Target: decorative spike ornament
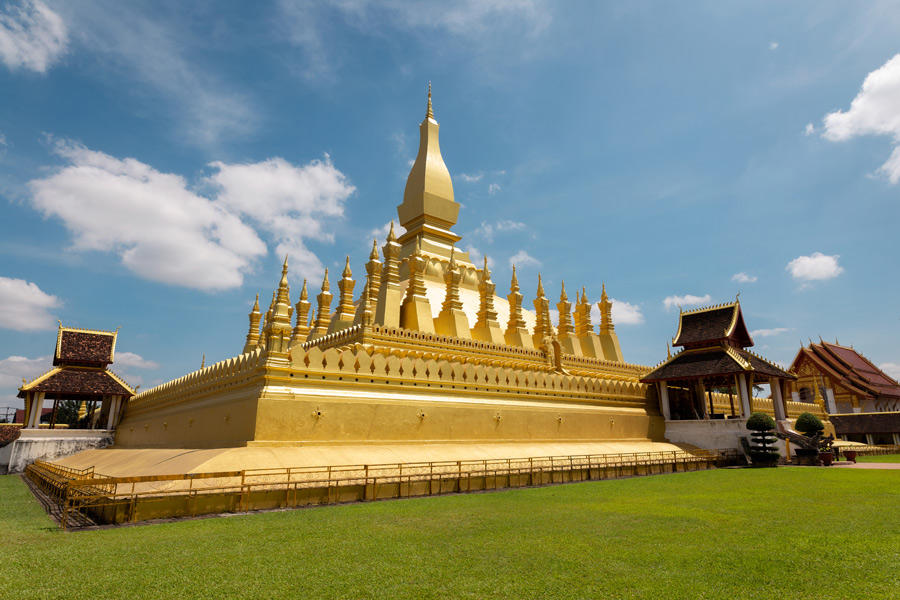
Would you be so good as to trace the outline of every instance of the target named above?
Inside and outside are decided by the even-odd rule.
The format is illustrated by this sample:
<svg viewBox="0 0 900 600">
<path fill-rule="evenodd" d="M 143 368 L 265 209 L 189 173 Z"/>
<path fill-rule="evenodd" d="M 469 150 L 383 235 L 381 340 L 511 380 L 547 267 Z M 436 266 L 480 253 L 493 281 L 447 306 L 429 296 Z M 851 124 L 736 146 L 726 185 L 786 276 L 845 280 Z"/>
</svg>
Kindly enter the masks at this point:
<svg viewBox="0 0 900 600">
<path fill-rule="evenodd" d="M 292 332 L 291 343 L 291 348 L 299 345 L 306 341 L 310 331 L 308 323 L 311 304 L 308 300 L 308 295 L 307 280 L 304 278 L 299 300 L 295 306 L 295 326 Z"/>
<path fill-rule="evenodd" d="M 406 329 L 431 333 L 435 332 L 434 323 L 428 298 L 424 277 L 426 265 L 426 259 L 422 256 L 420 237 L 414 252 L 408 259 L 409 278 L 405 297 L 400 308 L 400 326 Z"/>
<path fill-rule="evenodd" d="M 369 260 L 366 264 L 366 281 L 361 296 L 361 300 L 356 309 L 353 323 L 354 325 L 362 323 L 364 314 L 368 311 L 373 319 L 374 318 L 375 308 L 375 303 L 377 299 L 380 287 L 380 281 L 383 265 L 379 259 L 379 255 L 377 247 L 377 240 L 373 240 L 373 246 L 369 256 Z"/>
<path fill-rule="evenodd" d="M 259 331 L 261 318 L 261 314 L 259 308 L 259 294 L 257 293 L 254 305 L 249 314 L 249 330 L 246 339 L 244 348 L 242 353 L 247 353 L 252 351 L 257 347 L 259 340 Z"/>
<path fill-rule="evenodd" d="M 284 360 L 290 349 L 291 329 L 291 318 L 293 314 L 293 307 L 290 302 L 290 290 L 287 277 L 288 271 L 288 258 L 286 255 L 279 284 L 273 295 L 273 302 L 267 314 L 267 321 L 263 331 L 266 349 L 272 360 Z"/>
<path fill-rule="evenodd" d="M 394 223 L 392 219 L 386 243 L 382 249 L 384 260 L 384 266 L 381 272 L 381 277 L 375 310 L 374 324 L 386 327 L 399 327 L 402 297 L 402 289 L 399 283 L 399 274 L 401 246 L 397 241 L 394 231 Z"/>
<path fill-rule="evenodd" d="M 317 295 L 317 319 L 313 330 L 310 335 L 310 340 L 316 339 L 327 334 L 330 323 L 331 314 L 331 304 L 333 296 L 330 292 L 330 283 L 328 277 L 328 268 L 326 268 L 320 294 Z"/>
<path fill-rule="evenodd" d="M 445 298 L 440 312 L 434 323 L 436 333 L 463 339 L 472 339 L 467 316 L 463 309 L 463 305 L 459 295 L 459 287 L 462 276 L 455 260 L 455 252 L 452 248 L 449 265 L 444 275 L 445 289 Z"/>
<path fill-rule="evenodd" d="M 353 304 L 353 290 L 355 286 L 355 282 L 352 278 L 352 274 L 349 256 L 347 256 L 344 269 L 342 273 L 342 278 L 338 283 L 339 291 L 339 303 L 334 316 L 329 325 L 328 333 L 333 333 L 352 326 L 354 319 L 355 310 Z"/>
<path fill-rule="evenodd" d="M 530 349 L 534 348 L 533 340 L 527 329 L 522 312 L 522 304 L 523 296 L 519 291 L 519 287 L 515 265 L 513 265 L 510 293 L 507 297 L 509 305 L 509 318 L 505 335 L 505 340 L 508 345 L 518 346 Z"/>
<path fill-rule="evenodd" d="M 496 285 L 491 281 L 491 275 L 488 265 L 488 259 L 485 255 L 481 279 L 478 287 L 479 291 L 479 309 L 476 324 L 472 331 L 472 338 L 497 344 L 505 344 L 505 339 L 498 320 L 498 315 L 493 302 Z"/>
<path fill-rule="evenodd" d="M 558 332 L 558 337 L 563 353 L 578 356 L 582 356 L 582 351 L 580 341 L 574 332 L 574 328 L 572 322 L 572 303 L 568 301 L 564 280 L 561 287 L 560 301 L 556 305 L 559 313 Z"/>
<path fill-rule="evenodd" d="M 535 347 L 540 348 L 543 343 L 543 339 L 553 334 L 549 313 L 549 301 L 546 297 L 542 282 L 542 277 L 539 272 L 539 276 L 536 297 L 533 302 L 536 318 L 533 336 L 533 340 Z"/>
</svg>

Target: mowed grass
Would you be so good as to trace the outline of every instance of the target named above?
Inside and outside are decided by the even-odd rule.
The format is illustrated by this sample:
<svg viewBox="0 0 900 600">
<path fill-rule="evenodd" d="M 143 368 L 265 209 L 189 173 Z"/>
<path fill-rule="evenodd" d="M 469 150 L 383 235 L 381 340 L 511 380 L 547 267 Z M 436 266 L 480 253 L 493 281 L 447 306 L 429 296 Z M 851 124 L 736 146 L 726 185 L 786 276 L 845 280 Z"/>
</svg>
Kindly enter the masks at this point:
<svg viewBox="0 0 900 600">
<path fill-rule="evenodd" d="M 524 598 L 782 598 L 803 599 L 898 598 L 900 585 L 900 472 L 817 468 L 772 469 L 728 469 L 497 492 L 348 505 L 99 530 L 62 533 L 42 511 L 18 476 L 0 476 L 0 597 L 5 598 Z"/>
<path fill-rule="evenodd" d="M 900 454 L 893 454 L 889 455 L 865 456 L 858 456 L 856 460 L 859 462 L 884 463 L 900 463 Z"/>
</svg>

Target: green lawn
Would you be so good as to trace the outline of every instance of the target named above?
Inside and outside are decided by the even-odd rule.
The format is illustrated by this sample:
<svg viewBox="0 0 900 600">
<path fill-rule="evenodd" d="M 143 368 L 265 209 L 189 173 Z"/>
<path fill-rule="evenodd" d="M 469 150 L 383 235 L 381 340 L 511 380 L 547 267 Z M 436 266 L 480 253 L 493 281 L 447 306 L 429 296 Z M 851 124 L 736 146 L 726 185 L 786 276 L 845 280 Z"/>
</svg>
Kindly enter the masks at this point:
<svg viewBox="0 0 900 600">
<path fill-rule="evenodd" d="M 900 472 L 833 469 L 729 469 L 478 494 L 359 504 L 62 534 L 44 514 L 17 476 L 0 476 L 0 597 L 5 598 L 461 598 L 784 598 L 799 599 L 896 598 L 900 589 Z"/>
<path fill-rule="evenodd" d="M 865 456 L 857 456 L 857 462 L 889 463 L 900 463 L 900 454 L 893 454 L 889 455 Z"/>
</svg>

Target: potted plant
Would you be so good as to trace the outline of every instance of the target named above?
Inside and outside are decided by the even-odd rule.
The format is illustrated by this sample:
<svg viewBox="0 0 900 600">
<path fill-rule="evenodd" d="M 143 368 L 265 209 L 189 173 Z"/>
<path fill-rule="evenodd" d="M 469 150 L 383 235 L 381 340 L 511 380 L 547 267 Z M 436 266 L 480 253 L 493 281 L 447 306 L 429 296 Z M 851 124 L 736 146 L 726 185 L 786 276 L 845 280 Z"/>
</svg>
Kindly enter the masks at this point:
<svg viewBox="0 0 900 600">
<path fill-rule="evenodd" d="M 780 455 L 773 445 L 776 439 L 774 432 L 776 424 L 772 417 L 764 413 L 756 412 L 751 415 L 746 424 L 746 428 L 751 431 L 752 446 L 748 453 L 751 459 L 753 467 L 776 467 Z"/>
<path fill-rule="evenodd" d="M 856 463 L 857 455 L 858 454 L 857 450 L 843 449 L 842 453 L 846 460 L 851 462 Z"/>
<path fill-rule="evenodd" d="M 808 449 L 797 449 L 797 457 L 808 457 L 811 461 L 813 465 L 818 464 L 819 459 L 825 466 L 832 466 L 834 455 L 832 449 L 833 437 L 824 438 L 822 434 L 824 431 L 824 425 L 820 419 L 807 411 L 797 417 L 794 428 L 812 440 L 812 447 Z"/>
</svg>

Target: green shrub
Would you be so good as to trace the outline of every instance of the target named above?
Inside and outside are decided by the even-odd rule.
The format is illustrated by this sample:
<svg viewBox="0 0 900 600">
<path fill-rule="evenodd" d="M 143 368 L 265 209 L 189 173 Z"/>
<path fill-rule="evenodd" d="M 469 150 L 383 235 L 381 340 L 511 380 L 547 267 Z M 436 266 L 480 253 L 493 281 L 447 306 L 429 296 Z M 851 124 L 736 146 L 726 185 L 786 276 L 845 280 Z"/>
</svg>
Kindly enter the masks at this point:
<svg viewBox="0 0 900 600">
<path fill-rule="evenodd" d="M 803 412 L 797 419 L 794 426 L 796 430 L 809 436 L 814 436 L 820 434 L 824 431 L 824 425 L 820 419 L 814 415 L 808 412 Z"/>
<path fill-rule="evenodd" d="M 753 431 L 769 431 L 775 429 L 776 423 L 772 417 L 762 412 L 756 412 L 751 415 L 746 424 L 746 429 Z"/>
</svg>

